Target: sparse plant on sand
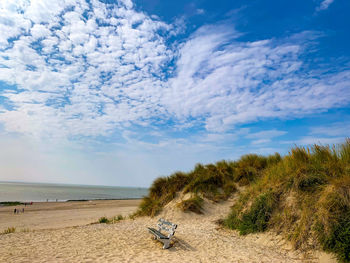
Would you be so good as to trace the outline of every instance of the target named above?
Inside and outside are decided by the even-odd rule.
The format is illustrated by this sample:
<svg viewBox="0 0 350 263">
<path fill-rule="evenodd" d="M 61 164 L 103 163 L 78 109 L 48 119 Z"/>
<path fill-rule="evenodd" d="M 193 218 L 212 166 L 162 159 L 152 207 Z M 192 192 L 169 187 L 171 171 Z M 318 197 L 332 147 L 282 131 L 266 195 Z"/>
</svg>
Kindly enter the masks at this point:
<svg viewBox="0 0 350 263">
<path fill-rule="evenodd" d="M 109 223 L 109 219 L 106 217 L 102 217 L 98 219 L 100 220 L 97 222 L 102 223 Z"/>
<path fill-rule="evenodd" d="M 2 234 L 8 234 L 13 233 L 17 230 L 16 229 L 15 227 L 9 227 L 3 231 Z"/>
<path fill-rule="evenodd" d="M 121 215 L 118 215 L 112 218 L 110 218 L 104 217 L 106 216 L 100 218 L 98 222 L 98 223 L 102 223 L 111 224 L 118 222 L 124 219 L 125 218 Z"/>
<path fill-rule="evenodd" d="M 122 215 L 119 215 L 115 216 L 112 220 L 113 223 L 118 222 L 124 219 L 125 219 Z"/>
</svg>

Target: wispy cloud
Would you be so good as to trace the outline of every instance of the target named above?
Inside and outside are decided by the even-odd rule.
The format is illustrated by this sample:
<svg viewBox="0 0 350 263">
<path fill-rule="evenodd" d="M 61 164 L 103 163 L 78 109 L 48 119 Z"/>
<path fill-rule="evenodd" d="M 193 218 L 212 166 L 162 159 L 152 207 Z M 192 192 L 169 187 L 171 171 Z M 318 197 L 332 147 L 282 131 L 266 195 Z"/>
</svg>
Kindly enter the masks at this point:
<svg viewBox="0 0 350 263">
<path fill-rule="evenodd" d="M 196 12 L 198 15 L 203 15 L 205 12 L 205 10 L 203 9 L 197 9 Z"/>
<path fill-rule="evenodd" d="M 224 131 L 228 129 L 232 129 L 235 125 L 270 118 L 298 117 L 349 103 L 350 88 L 350 70 L 331 74 L 324 72 L 311 73 L 301 58 L 305 51 L 303 42 L 291 42 L 287 39 L 277 41 L 272 39 L 252 42 L 242 42 L 238 40 L 241 33 L 224 26 L 206 26 L 199 29 L 180 49 L 176 66 L 176 75 L 169 80 L 169 88 L 164 91 L 163 103 L 169 111 L 174 113 L 179 120 L 202 120 L 207 130 L 212 131 Z"/>
<path fill-rule="evenodd" d="M 343 122 L 339 122 L 329 123 L 326 125 L 310 127 L 306 135 L 304 135 L 299 138 L 292 141 L 284 141 L 280 143 L 287 144 L 305 145 L 322 144 L 326 144 L 331 145 L 341 143 L 343 143 L 345 139 L 350 136 L 349 135 L 350 123 L 347 121 Z"/>
<path fill-rule="evenodd" d="M 254 133 L 251 133 L 245 136 L 247 138 L 252 140 L 251 144 L 255 144 L 255 145 L 259 144 L 270 143 L 273 138 L 281 136 L 287 134 L 287 133 L 288 132 L 279 130 L 273 129 L 271 130 L 266 130 Z"/>
<path fill-rule="evenodd" d="M 335 1 L 333 0 L 323 0 L 320 4 L 316 9 L 318 11 L 329 9 L 327 8 Z"/>
<path fill-rule="evenodd" d="M 326 126 L 316 127 L 312 127 L 310 130 L 310 134 L 313 135 L 332 136 L 342 136 L 344 137 L 349 136 L 350 126 L 350 122 L 348 121 L 344 121 L 346 122 L 341 122 L 331 123 Z"/>
<path fill-rule="evenodd" d="M 330 145 L 342 143 L 344 142 L 344 137 L 330 137 L 332 138 L 327 137 L 309 136 L 305 136 L 294 142 L 297 143 L 299 145 L 310 145 L 317 144 Z"/>
</svg>

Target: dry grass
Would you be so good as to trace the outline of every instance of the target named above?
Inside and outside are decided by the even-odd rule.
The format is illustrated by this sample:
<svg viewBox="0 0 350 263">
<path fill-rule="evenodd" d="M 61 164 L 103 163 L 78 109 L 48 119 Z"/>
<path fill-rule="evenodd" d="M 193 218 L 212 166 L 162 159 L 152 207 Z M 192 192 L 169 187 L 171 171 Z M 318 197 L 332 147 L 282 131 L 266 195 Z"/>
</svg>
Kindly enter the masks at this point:
<svg viewBox="0 0 350 263">
<path fill-rule="evenodd" d="M 16 228 L 14 227 L 8 227 L 8 228 L 4 230 L 1 234 L 8 234 L 16 232 Z"/>
<path fill-rule="evenodd" d="M 183 201 L 178 204 L 178 207 L 184 212 L 193 212 L 197 214 L 203 214 L 202 209 L 202 205 L 204 200 L 200 197 L 196 195 L 195 196 L 189 199 Z"/>
<path fill-rule="evenodd" d="M 294 244 L 295 248 L 304 249 L 322 248 L 328 251 L 336 253 L 339 260 L 345 262 L 350 262 L 350 141 L 346 140 L 344 144 L 332 147 L 316 145 L 308 148 L 298 147 L 293 148 L 288 155 L 282 158 L 282 160 L 264 169 L 261 176 L 254 181 L 241 196 L 238 202 L 234 205 L 230 214 L 223 222 L 228 228 L 237 229 L 243 234 L 271 229 L 281 233 Z M 267 193 L 273 193 L 273 206 L 269 198 L 261 199 L 261 195 L 266 197 Z"/>
<path fill-rule="evenodd" d="M 239 230 L 241 234 L 246 234 L 273 229 L 282 234 L 294 244 L 295 248 L 302 249 L 320 248 L 335 253 L 340 261 L 350 262 L 350 141 L 348 138 L 342 145 L 332 146 L 315 145 L 307 148 L 301 147 L 294 147 L 286 156 L 282 157 L 277 153 L 268 157 L 252 154 L 242 156 L 238 161 L 230 162 L 223 161 L 207 165 L 197 164 L 193 171 L 187 173 L 177 172 L 170 176 L 156 179 L 149 190 L 149 195 L 143 199 L 138 211 L 134 216 L 156 216 L 166 204 L 173 200 L 179 191 L 186 193 L 193 193 L 218 202 L 226 199 L 236 191 L 236 185 L 246 186 L 245 191 L 240 193 L 239 199 L 234 205 L 231 212 L 222 222 L 226 227 Z M 181 203 L 180 207 L 185 211 L 201 212 L 201 201 L 195 198 Z"/>
</svg>

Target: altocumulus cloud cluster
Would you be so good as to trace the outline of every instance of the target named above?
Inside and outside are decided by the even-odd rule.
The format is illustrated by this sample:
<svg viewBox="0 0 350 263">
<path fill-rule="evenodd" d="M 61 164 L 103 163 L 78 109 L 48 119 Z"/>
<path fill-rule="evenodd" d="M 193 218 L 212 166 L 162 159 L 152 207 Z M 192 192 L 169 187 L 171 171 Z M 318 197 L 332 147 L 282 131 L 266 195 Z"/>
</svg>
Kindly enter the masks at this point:
<svg viewBox="0 0 350 263">
<path fill-rule="evenodd" d="M 158 18 L 136 10 L 130 0 L 120 0 L 113 4 L 106 4 L 96 0 L 91 1 L 77 0 L 18 1 L 2 0 L 0 4 L 0 80 L 7 85 L 0 94 L 4 98 L 0 110 L 0 120 L 6 131 L 33 135 L 37 137 L 104 136 L 133 125 L 153 126 L 172 125 L 176 128 L 199 127 L 210 133 L 218 133 L 230 131 L 237 125 L 256 121 L 261 119 L 295 117 L 346 105 L 350 102 L 350 72 L 346 70 L 329 72 L 325 70 L 312 70 L 303 59 L 307 46 L 305 39 L 317 40 L 318 32 L 304 32 L 281 39 L 264 39 L 257 41 L 242 41 L 242 33 L 223 23 L 203 26 L 186 38 L 170 43 L 169 39 L 180 32 L 175 25 L 165 23 Z"/>
</svg>

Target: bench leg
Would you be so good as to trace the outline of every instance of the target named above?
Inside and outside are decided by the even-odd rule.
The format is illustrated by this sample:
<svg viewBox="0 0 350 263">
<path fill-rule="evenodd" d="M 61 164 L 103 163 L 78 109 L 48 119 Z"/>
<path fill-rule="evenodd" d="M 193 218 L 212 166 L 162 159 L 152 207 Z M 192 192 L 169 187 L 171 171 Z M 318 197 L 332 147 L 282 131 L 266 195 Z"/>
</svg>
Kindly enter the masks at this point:
<svg viewBox="0 0 350 263">
<path fill-rule="evenodd" d="M 170 238 L 169 240 L 165 240 L 163 241 L 164 245 L 163 244 L 163 249 L 165 249 L 169 248 L 170 244 Z"/>
</svg>

